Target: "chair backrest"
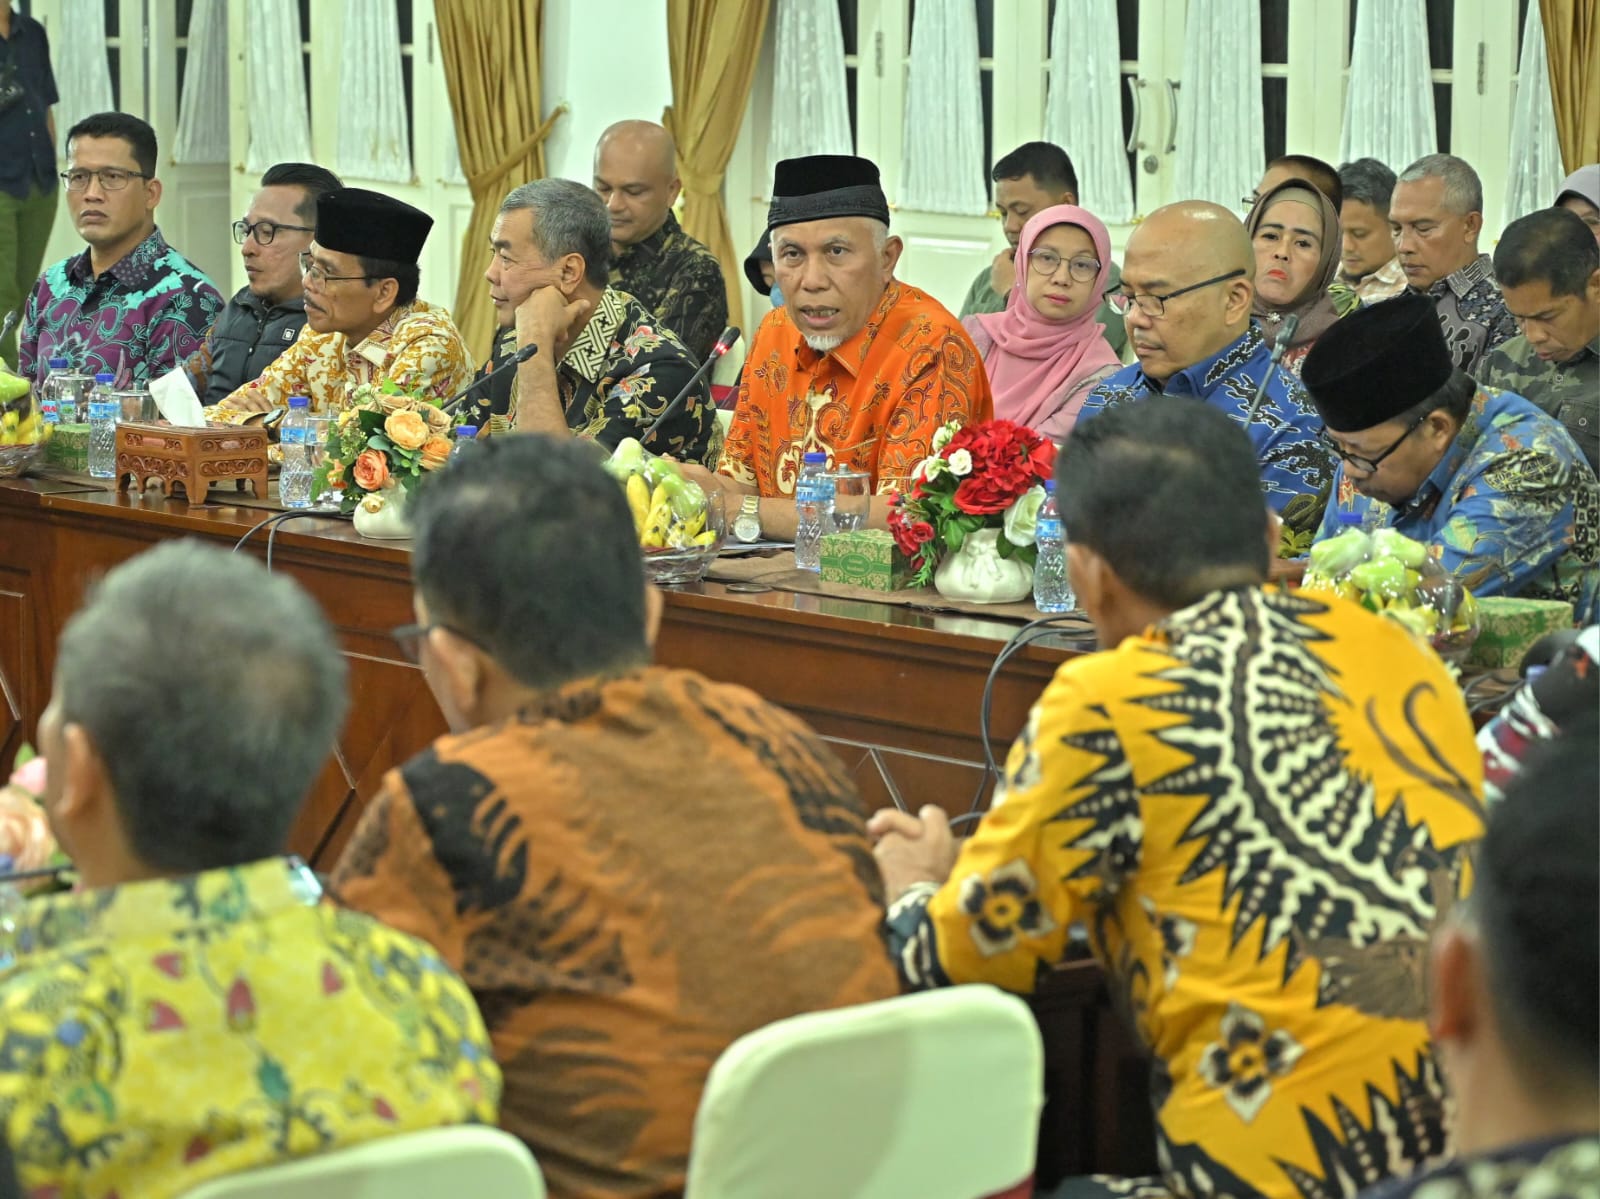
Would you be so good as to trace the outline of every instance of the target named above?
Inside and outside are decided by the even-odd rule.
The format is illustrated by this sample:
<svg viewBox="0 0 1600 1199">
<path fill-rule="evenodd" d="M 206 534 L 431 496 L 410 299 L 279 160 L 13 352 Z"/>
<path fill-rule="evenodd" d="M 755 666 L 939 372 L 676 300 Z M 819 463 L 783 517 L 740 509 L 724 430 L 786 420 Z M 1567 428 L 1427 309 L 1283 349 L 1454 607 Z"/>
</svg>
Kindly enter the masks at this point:
<svg viewBox="0 0 1600 1199">
<path fill-rule="evenodd" d="M 1043 1047 L 1036 1023 L 1026 1003 L 989 986 L 969 985 L 782 1020 L 739 1039 L 724 1052 L 710 1072 L 696 1120 L 685 1199 L 960 1199 L 1030 1194 L 1043 1092 Z"/>
<path fill-rule="evenodd" d="M 541 1171 L 523 1142 L 497 1129 L 478 1126 L 458 1126 L 396 1135 L 319 1155 L 215 1179 L 186 1194 L 183 1199 L 436 1199 L 440 1196 L 489 1197 L 496 1199 L 545 1199 L 546 1191 Z"/>
</svg>

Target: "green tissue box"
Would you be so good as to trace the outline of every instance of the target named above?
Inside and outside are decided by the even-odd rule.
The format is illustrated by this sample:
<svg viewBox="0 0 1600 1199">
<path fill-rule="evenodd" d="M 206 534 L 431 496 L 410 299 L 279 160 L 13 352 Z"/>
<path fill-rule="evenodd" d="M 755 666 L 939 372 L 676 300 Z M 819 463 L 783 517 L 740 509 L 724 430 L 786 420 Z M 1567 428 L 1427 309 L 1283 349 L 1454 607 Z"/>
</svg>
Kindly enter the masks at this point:
<svg viewBox="0 0 1600 1199">
<path fill-rule="evenodd" d="M 1574 621 L 1573 606 L 1570 602 L 1502 597 L 1488 597 L 1477 600 L 1480 630 L 1467 658 L 1469 664 L 1491 668 L 1517 667 L 1531 646 L 1548 633 L 1571 628 Z"/>
<path fill-rule="evenodd" d="M 45 460 L 48 465 L 72 472 L 88 473 L 89 424 L 60 423 L 56 425 L 47 442 Z"/>
<path fill-rule="evenodd" d="M 882 592 L 899 590 L 907 585 L 913 573 L 906 558 L 895 545 L 892 535 L 887 530 L 859 530 L 826 534 L 821 538 L 820 557 L 820 578 L 822 582 L 851 585 Z"/>
</svg>

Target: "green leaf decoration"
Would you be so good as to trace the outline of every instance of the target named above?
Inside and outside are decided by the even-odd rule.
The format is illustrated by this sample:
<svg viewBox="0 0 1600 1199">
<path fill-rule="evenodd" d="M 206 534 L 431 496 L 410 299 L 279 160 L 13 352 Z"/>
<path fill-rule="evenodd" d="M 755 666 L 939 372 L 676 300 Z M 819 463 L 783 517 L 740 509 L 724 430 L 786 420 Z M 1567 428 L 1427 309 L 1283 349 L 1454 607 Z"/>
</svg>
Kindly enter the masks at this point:
<svg viewBox="0 0 1600 1199">
<path fill-rule="evenodd" d="M 952 552 L 959 551 L 965 539 L 966 533 L 959 522 L 952 522 L 946 528 L 943 535 L 944 542 L 948 550 Z"/>
<path fill-rule="evenodd" d="M 1016 549 L 1002 533 L 996 540 L 996 547 L 998 556 L 1003 560 L 1010 559 L 1015 554 Z"/>
<path fill-rule="evenodd" d="M 381 433 L 374 433 L 369 440 L 370 448 L 381 451 L 388 452 L 396 451 L 396 447 Z"/>
</svg>

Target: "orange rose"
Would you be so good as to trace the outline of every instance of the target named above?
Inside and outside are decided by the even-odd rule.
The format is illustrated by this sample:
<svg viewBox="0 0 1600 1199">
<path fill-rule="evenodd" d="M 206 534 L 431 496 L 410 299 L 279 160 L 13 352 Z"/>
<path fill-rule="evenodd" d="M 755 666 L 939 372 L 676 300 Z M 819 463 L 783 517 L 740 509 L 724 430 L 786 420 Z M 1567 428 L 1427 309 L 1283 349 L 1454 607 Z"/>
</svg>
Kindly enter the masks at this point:
<svg viewBox="0 0 1600 1199">
<path fill-rule="evenodd" d="M 385 457 L 377 451 L 369 449 L 364 451 L 357 456 L 352 468 L 353 477 L 358 486 L 365 490 L 375 491 L 383 487 L 391 478 Z"/>
<path fill-rule="evenodd" d="M 429 437 L 429 428 L 427 422 L 415 411 L 397 411 L 385 419 L 384 432 L 393 444 L 405 450 L 418 450 Z"/>
<path fill-rule="evenodd" d="M 328 470 L 327 477 L 328 486 L 335 489 L 344 489 L 347 485 L 345 478 L 345 465 L 341 460 L 333 459 L 327 463 Z"/>
<path fill-rule="evenodd" d="M 430 404 L 424 406 L 421 411 L 431 430 L 437 433 L 445 432 L 452 426 L 454 419 L 453 415 L 442 410 L 439 406 Z"/>
<path fill-rule="evenodd" d="M 450 439 L 436 434 L 429 437 L 421 449 L 421 465 L 426 470 L 435 470 L 443 466 L 447 460 L 452 447 Z"/>
</svg>

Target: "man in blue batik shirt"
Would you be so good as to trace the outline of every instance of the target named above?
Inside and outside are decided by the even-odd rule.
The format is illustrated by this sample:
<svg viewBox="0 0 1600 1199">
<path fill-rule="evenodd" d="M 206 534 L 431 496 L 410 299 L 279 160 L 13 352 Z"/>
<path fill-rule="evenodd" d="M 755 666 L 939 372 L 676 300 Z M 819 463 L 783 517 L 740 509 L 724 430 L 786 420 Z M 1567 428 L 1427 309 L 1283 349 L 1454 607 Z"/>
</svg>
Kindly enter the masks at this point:
<svg viewBox="0 0 1600 1199">
<path fill-rule="evenodd" d="M 1105 408 L 1160 393 L 1201 399 L 1246 427 L 1262 470 L 1262 485 L 1268 504 L 1280 513 L 1296 496 L 1319 496 L 1332 478 L 1332 457 L 1317 437 L 1318 421 L 1307 394 L 1288 372 L 1270 362 L 1270 347 L 1251 319 L 1255 254 L 1240 219 L 1220 206 L 1203 202 L 1182 202 L 1159 209 L 1136 228 L 1128 243 L 1120 287 L 1106 298 L 1124 317 L 1128 338 L 1138 361 L 1105 379 L 1092 390 L 1078 419 L 1081 424 Z M 1248 413 L 1264 378 L 1267 385 L 1253 419 Z"/>
<path fill-rule="evenodd" d="M 1453 364 L 1432 303 L 1423 295 L 1407 294 L 1346 316 L 1321 337 L 1304 362 L 1302 378 L 1326 425 L 1328 444 L 1342 460 L 1319 537 L 1337 533 L 1340 513 L 1353 512 L 1429 545 L 1441 564 L 1477 595 L 1567 600 L 1573 603 L 1580 624 L 1600 616 L 1600 483 L 1564 425 L 1519 395 L 1479 386 Z"/>
</svg>

